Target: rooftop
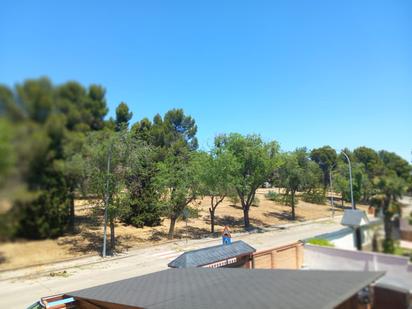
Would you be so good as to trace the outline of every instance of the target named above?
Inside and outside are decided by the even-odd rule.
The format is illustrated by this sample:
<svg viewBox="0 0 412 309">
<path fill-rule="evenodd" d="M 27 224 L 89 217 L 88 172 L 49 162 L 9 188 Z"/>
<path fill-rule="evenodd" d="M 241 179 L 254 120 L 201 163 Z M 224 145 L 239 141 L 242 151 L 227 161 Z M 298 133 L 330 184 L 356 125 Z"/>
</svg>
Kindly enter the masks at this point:
<svg viewBox="0 0 412 309">
<path fill-rule="evenodd" d="M 264 269 L 188 268 L 186 269 L 170 269 L 146 275 L 69 293 L 66 295 L 92 302 L 119 304 L 125 306 L 149 309 L 186 309 L 235 308 L 239 309 L 292 308 L 320 309 L 333 308 L 346 300 L 363 288 L 373 282 L 384 274 L 383 272 L 303 270 L 276 270 Z"/>
<path fill-rule="evenodd" d="M 186 252 L 181 255 L 174 260 L 169 263 L 168 266 L 174 268 L 178 268 L 199 267 L 236 257 L 248 255 L 256 251 L 257 250 L 246 243 L 242 241 L 236 241 L 232 243 L 225 245 L 219 245 Z"/>
</svg>

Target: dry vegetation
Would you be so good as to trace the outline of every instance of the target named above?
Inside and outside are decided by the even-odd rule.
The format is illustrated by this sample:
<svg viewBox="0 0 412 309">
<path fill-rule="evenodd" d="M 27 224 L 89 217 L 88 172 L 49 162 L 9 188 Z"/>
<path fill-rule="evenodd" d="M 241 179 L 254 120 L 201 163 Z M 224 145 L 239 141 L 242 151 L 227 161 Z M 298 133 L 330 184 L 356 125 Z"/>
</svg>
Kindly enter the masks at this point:
<svg viewBox="0 0 412 309">
<path fill-rule="evenodd" d="M 53 240 L 27 241 L 21 241 L 0 244 L 0 270 L 16 268 L 27 266 L 58 261 L 81 256 L 98 254 L 101 250 L 103 228 L 101 218 L 96 218 L 91 215 L 91 209 L 86 201 L 77 201 L 76 206 L 76 215 L 77 221 L 76 225 L 77 233 L 63 236 Z M 167 241 L 168 219 L 165 219 L 161 226 L 155 227 L 136 228 L 131 226 L 126 226 L 119 223 L 116 227 L 118 250 L 125 251 L 130 249 Z M 250 215 L 251 223 L 255 228 L 268 227 L 279 224 L 290 223 L 290 207 L 282 205 L 266 199 L 264 195 L 267 189 L 260 189 L 257 194 L 259 201 L 258 205 L 251 208 Z M 205 198 L 196 206 L 199 210 L 199 217 L 189 219 L 186 226 L 186 222 L 180 220 L 176 226 L 175 238 L 198 238 L 210 235 L 210 222 L 208 210 L 209 204 L 209 198 Z M 234 232 L 243 230 L 243 214 L 240 204 L 235 205 L 227 199 L 216 210 L 216 230 L 220 231 L 225 224 Z M 331 210 L 330 205 L 319 205 L 299 201 L 296 211 L 298 221 L 312 220 L 331 216 Z M 340 206 L 340 200 L 336 204 L 336 215 L 342 214 L 343 210 Z M 360 208 L 366 210 L 367 206 L 361 204 Z"/>
</svg>

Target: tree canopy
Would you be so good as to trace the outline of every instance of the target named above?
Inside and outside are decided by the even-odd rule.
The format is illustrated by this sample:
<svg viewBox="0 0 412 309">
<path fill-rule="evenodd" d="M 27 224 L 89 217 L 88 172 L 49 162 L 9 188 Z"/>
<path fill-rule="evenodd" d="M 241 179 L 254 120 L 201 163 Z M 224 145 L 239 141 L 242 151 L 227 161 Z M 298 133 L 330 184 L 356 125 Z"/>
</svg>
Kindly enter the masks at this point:
<svg viewBox="0 0 412 309">
<path fill-rule="evenodd" d="M 73 80 L 57 86 L 46 77 L 27 80 L 12 87 L 0 85 L 0 239 L 15 238 L 37 239 L 58 237 L 69 231 L 75 233 L 75 200 L 82 196 L 93 197 L 96 212 L 101 215 L 103 202 L 107 202 L 112 251 L 115 247 L 115 225 L 120 222 L 138 227 L 160 225 L 164 219 L 170 220 L 169 237 L 174 237 L 176 222 L 203 197 L 207 200 L 212 234 L 215 229 L 216 210 L 228 196 L 237 195 L 242 207 L 244 228 L 250 228 L 250 208 L 260 187 L 268 185 L 278 186 L 283 202 L 291 206 L 291 220 L 299 215 L 299 200 L 315 203 L 324 203 L 327 187 L 333 183 L 332 193 L 338 193 L 342 203 L 350 201 L 350 193 L 348 163 L 343 154 L 328 146 L 313 149 L 299 148 L 291 152 L 282 152 L 276 141 L 264 141 L 259 135 L 223 134 L 217 136 L 211 149 L 199 150 L 196 120 L 181 109 L 171 109 L 163 115 L 157 114 L 151 120 L 145 117 L 131 124 L 133 114 L 126 103 L 120 102 L 115 111 L 115 119 L 105 117 L 108 111 L 104 87 L 94 84 L 85 86 Z M 391 247 L 392 217 L 400 212 L 399 198 L 412 188 L 412 169 L 411 164 L 395 153 L 361 146 L 352 151 L 345 149 L 352 163 L 353 187 L 355 203 L 368 203 L 384 216 L 387 249 Z"/>
</svg>

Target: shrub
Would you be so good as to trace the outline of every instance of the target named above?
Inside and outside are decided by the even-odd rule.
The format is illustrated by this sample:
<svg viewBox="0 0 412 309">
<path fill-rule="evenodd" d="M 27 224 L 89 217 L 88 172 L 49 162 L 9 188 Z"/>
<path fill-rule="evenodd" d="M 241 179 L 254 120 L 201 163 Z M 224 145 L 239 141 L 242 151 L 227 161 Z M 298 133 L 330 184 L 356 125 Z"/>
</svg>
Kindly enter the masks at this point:
<svg viewBox="0 0 412 309">
<path fill-rule="evenodd" d="M 265 198 L 272 201 L 277 201 L 279 198 L 279 194 L 274 191 L 269 191 L 265 194 Z"/>
<path fill-rule="evenodd" d="M 326 198 L 325 194 L 323 190 L 314 190 L 312 191 L 303 193 L 301 197 L 302 200 L 309 203 L 320 204 L 325 204 L 326 200 Z"/>
<path fill-rule="evenodd" d="M 278 193 L 274 191 L 269 191 L 266 195 L 265 193 L 265 197 L 270 200 L 276 202 L 280 204 L 287 205 L 291 206 L 291 196 L 290 194 L 286 194 Z M 295 202 L 297 202 L 297 198 L 295 195 Z"/>
<path fill-rule="evenodd" d="M 330 241 L 326 239 L 316 238 L 312 238 L 307 241 L 307 243 L 320 246 L 329 247 L 334 247 L 334 244 Z"/>
<path fill-rule="evenodd" d="M 252 203 L 253 206 L 259 206 L 260 201 L 258 197 L 255 196 Z"/>
<path fill-rule="evenodd" d="M 238 196 L 236 195 L 231 195 L 233 196 L 229 196 L 229 200 L 231 204 L 236 205 L 240 202 L 240 200 Z"/>
<path fill-rule="evenodd" d="M 387 239 L 383 240 L 383 249 L 384 253 L 386 253 L 393 254 L 395 251 L 395 244 L 393 240 L 391 239 Z"/>
</svg>

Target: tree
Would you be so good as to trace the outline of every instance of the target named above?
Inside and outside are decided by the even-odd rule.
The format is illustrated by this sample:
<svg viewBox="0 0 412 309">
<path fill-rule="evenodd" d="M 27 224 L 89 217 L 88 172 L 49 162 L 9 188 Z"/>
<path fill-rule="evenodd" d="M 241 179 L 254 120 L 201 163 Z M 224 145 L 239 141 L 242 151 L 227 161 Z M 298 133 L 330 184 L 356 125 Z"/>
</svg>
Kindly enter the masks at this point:
<svg viewBox="0 0 412 309">
<path fill-rule="evenodd" d="M 13 120 L 13 139 L 12 143 L 16 153 L 16 172 L 17 176 L 7 182 L 12 183 L 17 179 L 23 184 L 26 192 L 15 195 L 11 212 L 16 220 L 16 235 L 31 238 L 42 238 L 58 236 L 65 231 L 67 226 L 73 227 L 74 213 L 74 193 L 78 186 L 79 174 L 82 170 L 76 167 L 78 160 L 73 160 L 73 153 L 81 149 L 82 135 L 91 130 L 100 130 L 104 125 L 104 117 L 107 111 L 103 88 L 93 84 L 87 89 L 78 83 L 73 81 L 57 86 L 53 85 L 49 79 L 45 78 L 27 80 L 17 85 L 13 90 L 0 86 L 0 113 L 7 118 Z M 73 151 L 67 150 L 74 147 Z"/>
<path fill-rule="evenodd" d="M 135 139 L 134 134 L 131 133 L 133 145 L 128 164 L 129 168 L 125 181 L 126 188 L 130 196 L 130 211 L 123 216 L 122 220 L 128 224 L 131 224 L 137 227 L 150 226 L 160 225 L 163 208 L 159 207 L 160 192 L 155 184 L 155 177 L 158 171 L 156 158 L 157 158 L 156 148 L 140 140 Z"/>
<path fill-rule="evenodd" d="M 244 218 L 244 225 L 246 229 L 250 227 L 249 213 L 250 207 L 254 201 L 256 190 L 272 177 L 279 164 L 279 145 L 275 142 L 264 143 L 258 135 L 251 135 L 243 136 L 236 133 L 218 136 L 215 140 L 215 146 L 220 152 L 230 154 L 234 159 L 236 167 L 233 172 L 234 186 L 240 200 L 242 206 Z"/>
<path fill-rule="evenodd" d="M 197 130 L 197 126 L 194 119 L 191 117 L 186 115 L 182 109 L 172 109 L 165 114 L 163 118 L 158 114 L 153 118 L 153 122 L 150 122 L 146 117 L 139 122 L 133 125 L 132 130 L 137 139 L 141 139 L 154 146 L 159 148 L 159 154 L 160 158 L 164 157 L 169 148 L 176 144 L 179 144 L 186 147 L 191 151 L 195 151 L 199 145 L 196 136 Z"/>
<path fill-rule="evenodd" d="M 129 109 L 126 103 L 122 102 L 121 102 L 116 109 L 116 118 L 115 122 L 116 126 L 116 130 L 118 131 L 124 128 L 127 128 L 129 124 L 129 122 L 133 115 L 133 113 L 129 111 Z"/>
<path fill-rule="evenodd" d="M 184 211 L 196 198 L 199 192 L 199 161 L 195 154 L 187 150 L 183 153 L 177 153 L 173 151 L 168 151 L 165 160 L 158 163 L 158 172 L 155 178 L 155 183 L 158 189 L 161 193 L 160 203 L 162 208 L 164 209 L 170 221 L 168 236 L 169 239 L 173 239 L 176 221 L 182 216 Z"/>
<path fill-rule="evenodd" d="M 84 191 L 84 183 L 86 179 L 86 170 L 87 168 L 86 163 L 82 155 L 82 151 L 85 140 L 85 134 L 82 132 L 67 132 L 63 142 L 63 147 L 64 159 L 56 160 L 54 164 L 56 169 L 60 171 L 64 176 L 66 182 L 69 201 L 69 221 L 68 223 L 70 231 L 74 231 L 75 215 L 75 206 L 76 190 Z"/>
<path fill-rule="evenodd" d="M 186 162 L 188 157 L 191 158 L 197 147 L 197 140 L 195 136 L 197 129 L 194 119 L 189 116 L 185 115 L 183 109 L 174 109 L 167 112 L 163 118 L 159 115 L 154 116 L 153 122 L 145 118 L 134 124 L 131 129 L 131 133 L 135 140 L 139 141 L 144 145 L 148 146 L 151 150 L 144 159 L 144 168 L 135 168 L 136 174 L 130 177 L 127 184 L 128 189 L 132 196 L 132 213 L 125 220 L 137 226 L 147 225 L 151 226 L 159 224 L 161 219 L 160 215 L 163 210 L 163 203 L 157 203 L 161 194 L 164 198 L 164 192 L 158 189 L 159 182 L 162 183 L 166 180 L 167 170 L 164 166 L 166 161 Z M 169 217 L 180 217 L 179 211 L 171 211 L 178 214 L 173 216 L 169 210 L 168 213 Z M 158 166 L 162 166 L 163 175 L 158 176 Z M 179 169 L 177 165 L 173 165 L 169 167 Z M 163 177 L 162 181 L 158 180 Z"/>
<path fill-rule="evenodd" d="M 201 160 L 200 177 L 200 183 L 201 187 L 200 191 L 202 195 L 210 197 L 210 204 L 209 211 L 211 223 L 211 233 L 214 233 L 215 221 L 215 212 L 217 208 L 229 194 L 233 191 L 234 185 L 234 175 L 236 168 L 236 164 L 235 159 L 231 153 L 227 152 L 221 152 L 218 148 L 214 148 L 208 153 L 201 153 L 199 156 Z"/>
<path fill-rule="evenodd" d="M 393 253 L 392 226 L 391 219 L 395 213 L 400 213 L 400 206 L 398 200 L 406 191 L 406 182 L 393 171 L 387 171 L 386 175 L 379 177 L 375 179 L 375 185 L 379 193 L 374 196 L 371 201 L 371 204 L 381 210 L 383 214 L 384 226 L 385 233 L 384 248 L 385 252 Z"/>
<path fill-rule="evenodd" d="M 293 152 L 285 154 L 281 165 L 278 172 L 279 182 L 282 187 L 286 189 L 286 197 L 290 196 L 291 214 L 292 221 L 296 219 L 295 208 L 297 201 L 296 193 L 314 187 L 319 184 L 319 168 L 315 162 L 311 161 L 305 148 L 298 148 Z"/>
<path fill-rule="evenodd" d="M 88 190 L 98 197 L 96 206 L 100 209 L 104 209 L 107 205 L 107 212 L 110 229 L 110 246 L 112 254 L 115 252 L 115 245 L 116 241 L 115 232 L 115 221 L 129 211 L 130 199 L 128 192 L 125 189 L 125 180 L 130 170 L 128 164 L 132 147 L 130 146 L 131 140 L 127 131 L 114 132 L 110 130 L 104 130 L 90 133 L 84 148 L 84 156 L 86 161 L 88 182 Z"/>
<path fill-rule="evenodd" d="M 323 174 L 323 182 L 324 188 L 325 190 L 328 185 L 330 185 L 330 173 L 332 169 L 336 166 L 337 159 L 337 155 L 336 150 L 329 146 L 322 146 L 324 147 L 316 148 L 311 151 L 310 158 L 317 163 L 322 170 Z"/>
<path fill-rule="evenodd" d="M 14 150 L 12 144 L 13 135 L 12 134 L 12 127 L 10 123 L 5 119 L 0 119 L 0 177 L 0 188 L 5 185 L 5 180 L 10 174 L 15 164 L 15 155 Z"/>
<path fill-rule="evenodd" d="M 408 186 L 411 186 L 411 173 L 412 169 L 409 163 L 394 153 L 384 151 L 380 151 L 379 156 L 384 165 L 383 173 L 379 176 L 375 177 L 373 181 L 375 192 L 370 201 L 370 204 L 382 212 L 383 216 L 385 233 L 384 248 L 385 252 L 393 253 L 392 226 L 392 218 L 394 214 L 401 214 L 401 205 L 398 200 L 407 192 Z"/>
<path fill-rule="evenodd" d="M 390 170 L 396 173 L 397 176 L 410 183 L 412 180 L 412 168 L 410 164 L 405 160 L 394 152 L 389 152 L 384 150 L 380 150 L 382 151 L 379 151 L 379 156 L 383 163 L 386 169 L 386 170 Z"/>
<path fill-rule="evenodd" d="M 359 147 L 353 150 L 353 154 L 355 161 L 363 165 L 363 168 L 365 172 L 371 180 L 375 177 L 381 174 L 383 170 L 383 163 L 381 159 L 376 151 L 370 148 L 362 146 L 364 147 Z"/>
</svg>

